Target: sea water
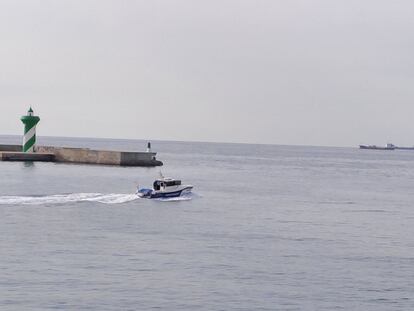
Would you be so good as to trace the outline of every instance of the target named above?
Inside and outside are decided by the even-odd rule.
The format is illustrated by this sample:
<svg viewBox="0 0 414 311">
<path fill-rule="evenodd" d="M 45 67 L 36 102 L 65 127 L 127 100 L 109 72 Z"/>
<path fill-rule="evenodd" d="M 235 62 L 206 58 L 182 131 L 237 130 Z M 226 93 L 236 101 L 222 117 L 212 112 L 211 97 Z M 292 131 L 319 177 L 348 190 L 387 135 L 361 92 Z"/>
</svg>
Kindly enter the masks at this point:
<svg viewBox="0 0 414 311">
<path fill-rule="evenodd" d="M 0 162 L 0 310 L 294 310 L 414 310 L 414 151 L 365 151 L 354 148 L 344 148 L 169 142 L 154 141 L 151 145 L 165 165 L 160 168 L 143 168 L 45 163 L 22 163 Z M 166 176 L 178 178 L 194 186 L 194 194 L 188 198 L 170 201 L 140 199 L 135 195 L 136 187 L 149 187 L 160 172 Z M 122 140 L 41 138 L 41 144 L 123 150 L 145 150 L 145 141 Z M 20 138 L 1 136 L 0 143 L 18 143 Z"/>
</svg>

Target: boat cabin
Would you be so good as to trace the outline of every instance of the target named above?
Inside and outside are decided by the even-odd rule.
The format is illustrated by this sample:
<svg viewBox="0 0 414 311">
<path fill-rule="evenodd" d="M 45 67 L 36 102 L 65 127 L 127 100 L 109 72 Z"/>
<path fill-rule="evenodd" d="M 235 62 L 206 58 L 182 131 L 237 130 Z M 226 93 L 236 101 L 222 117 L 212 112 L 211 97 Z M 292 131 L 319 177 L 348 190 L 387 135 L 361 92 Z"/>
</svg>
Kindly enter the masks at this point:
<svg viewBox="0 0 414 311">
<path fill-rule="evenodd" d="M 180 186 L 181 184 L 181 180 L 167 179 L 160 179 L 153 182 L 153 189 L 156 190 L 161 190 L 165 189 L 169 187 Z"/>
</svg>

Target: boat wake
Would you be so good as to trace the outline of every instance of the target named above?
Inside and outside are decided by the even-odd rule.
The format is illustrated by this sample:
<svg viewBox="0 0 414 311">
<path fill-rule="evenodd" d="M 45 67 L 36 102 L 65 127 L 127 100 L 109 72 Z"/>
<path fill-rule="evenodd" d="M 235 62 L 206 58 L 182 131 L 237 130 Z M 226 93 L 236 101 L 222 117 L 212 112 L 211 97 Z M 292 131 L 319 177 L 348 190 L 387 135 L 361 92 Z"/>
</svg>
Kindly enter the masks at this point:
<svg viewBox="0 0 414 311">
<path fill-rule="evenodd" d="M 74 193 L 70 194 L 49 195 L 43 196 L 0 196 L 0 204 L 3 205 L 7 204 L 10 205 L 32 205 L 55 204 L 61 204 L 79 202 L 96 202 L 106 204 L 117 204 L 130 202 L 139 199 L 135 194 L 112 194 L 90 193 Z"/>
<path fill-rule="evenodd" d="M 85 202 L 95 202 L 105 204 L 119 204 L 131 202 L 136 200 L 140 200 L 142 199 L 135 194 L 113 194 L 91 193 L 73 193 L 69 194 L 63 194 L 39 196 L 0 196 L 0 205 L 35 205 L 58 204 Z M 168 202 L 175 201 L 187 201 L 192 199 L 192 195 L 186 195 L 176 198 L 154 199 L 151 200 L 158 201 Z"/>
</svg>

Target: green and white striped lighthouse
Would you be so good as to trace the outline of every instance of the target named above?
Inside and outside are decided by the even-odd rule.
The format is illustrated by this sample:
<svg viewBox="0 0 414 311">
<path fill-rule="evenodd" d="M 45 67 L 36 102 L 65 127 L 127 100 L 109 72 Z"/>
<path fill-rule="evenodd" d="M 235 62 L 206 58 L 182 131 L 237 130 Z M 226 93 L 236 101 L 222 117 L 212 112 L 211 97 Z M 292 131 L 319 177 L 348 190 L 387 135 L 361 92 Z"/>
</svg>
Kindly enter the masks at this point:
<svg viewBox="0 0 414 311">
<path fill-rule="evenodd" d="M 26 116 L 22 116 L 21 119 L 25 126 L 24 130 L 23 145 L 23 152 L 34 152 L 34 150 L 36 139 L 36 126 L 40 119 L 38 116 L 34 116 L 34 114 L 32 108 L 30 107 L 28 111 Z"/>
</svg>

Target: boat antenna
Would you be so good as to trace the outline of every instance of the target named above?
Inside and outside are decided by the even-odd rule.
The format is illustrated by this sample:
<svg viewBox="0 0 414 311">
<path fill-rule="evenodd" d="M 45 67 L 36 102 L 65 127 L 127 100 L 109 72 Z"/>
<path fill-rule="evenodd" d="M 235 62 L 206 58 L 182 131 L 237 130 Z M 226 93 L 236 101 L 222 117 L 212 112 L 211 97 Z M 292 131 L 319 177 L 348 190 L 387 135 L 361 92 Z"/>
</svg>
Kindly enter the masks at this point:
<svg viewBox="0 0 414 311">
<path fill-rule="evenodd" d="M 160 169 L 159 174 L 161 179 L 164 179 L 164 175 L 162 173 Z"/>
</svg>

